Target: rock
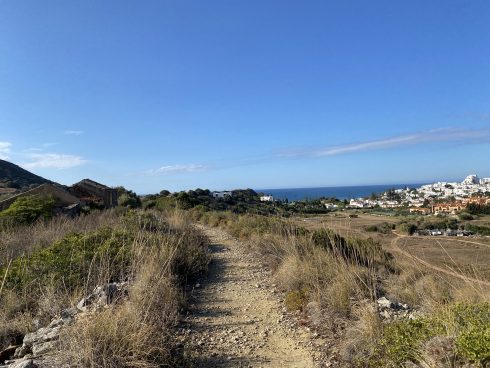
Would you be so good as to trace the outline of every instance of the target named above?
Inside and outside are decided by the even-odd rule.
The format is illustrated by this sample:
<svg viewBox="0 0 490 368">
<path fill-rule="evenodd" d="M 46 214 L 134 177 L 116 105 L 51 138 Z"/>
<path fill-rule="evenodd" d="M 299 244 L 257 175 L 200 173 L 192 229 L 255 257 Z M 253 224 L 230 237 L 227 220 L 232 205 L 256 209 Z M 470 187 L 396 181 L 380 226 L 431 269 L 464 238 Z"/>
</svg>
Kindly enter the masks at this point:
<svg viewBox="0 0 490 368">
<path fill-rule="evenodd" d="M 35 368 L 39 367 L 34 363 L 32 359 L 28 359 L 26 360 L 15 361 L 11 364 L 7 366 L 10 368 Z"/>
<path fill-rule="evenodd" d="M 58 341 L 49 341 L 43 343 L 35 344 L 32 349 L 33 353 L 35 357 L 39 356 L 48 352 L 50 352 L 56 349 L 58 345 Z"/>
<path fill-rule="evenodd" d="M 378 299 L 377 302 L 379 308 L 383 308 L 387 309 L 392 307 L 393 304 L 392 304 L 390 300 L 389 301 L 386 297 L 382 297 Z"/>
<path fill-rule="evenodd" d="M 68 308 L 61 311 L 61 320 L 62 318 L 65 323 L 71 323 L 75 316 L 78 312 L 77 309 L 73 308 Z"/>
<path fill-rule="evenodd" d="M 305 310 L 308 316 L 311 323 L 315 326 L 317 326 L 321 324 L 322 320 L 322 316 L 320 304 L 317 302 L 311 302 L 306 305 Z"/>
<path fill-rule="evenodd" d="M 196 289 L 198 289 L 202 286 L 201 285 L 200 283 L 196 283 L 195 286 Z"/>
<path fill-rule="evenodd" d="M 15 359 L 21 358 L 32 352 L 31 349 L 31 347 L 24 344 L 22 345 L 16 349 L 14 356 L 14 360 Z"/>
<path fill-rule="evenodd" d="M 23 344 L 31 347 L 33 344 L 37 344 L 49 341 L 58 339 L 61 327 L 60 326 L 51 328 L 48 327 L 42 328 L 32 333 L 27 334 L 24 338 Z"/>
<path fill-rule="evenodd" d="M 88 308 L 87 307 L 87 302 L 86 298 L 82 298 L 77 305 L 77 308 L 79 311 L 86 312 Z"/>
</svg>

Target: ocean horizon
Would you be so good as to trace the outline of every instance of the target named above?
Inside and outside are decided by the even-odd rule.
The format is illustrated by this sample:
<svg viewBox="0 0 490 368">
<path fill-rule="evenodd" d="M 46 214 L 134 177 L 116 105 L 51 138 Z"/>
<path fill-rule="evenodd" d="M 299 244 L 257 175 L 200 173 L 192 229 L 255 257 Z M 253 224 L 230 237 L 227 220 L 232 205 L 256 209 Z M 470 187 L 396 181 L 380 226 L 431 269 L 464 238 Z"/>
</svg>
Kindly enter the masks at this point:
<svg viewBox="0 0 490 368">
<path fill-rule="evenodd" d="M 313 200 L 325 197 L 330 197 L 340 199 L 340 200 L 370 196 L 372 193 L 381 194 L 392 188 L 397 189 L 403 189 L 407 187 L 413 188 L 417 188 L 425 184 L 422 183 L 412 184 L 398 184 L 376 185 L 352 186 L 322 187 L 298 188 L 270 189 L 256 189 L 256 192 L 272 195 L 274 199 L 281 200 L 295 201 L 302 200 Z"/>
</svg>

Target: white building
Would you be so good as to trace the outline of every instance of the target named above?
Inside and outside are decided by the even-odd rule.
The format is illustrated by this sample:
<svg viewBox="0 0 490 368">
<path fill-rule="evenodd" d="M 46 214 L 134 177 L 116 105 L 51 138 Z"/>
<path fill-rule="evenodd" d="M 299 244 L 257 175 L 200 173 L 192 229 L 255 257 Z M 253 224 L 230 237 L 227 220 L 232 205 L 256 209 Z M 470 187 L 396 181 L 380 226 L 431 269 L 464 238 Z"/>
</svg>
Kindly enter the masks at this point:
<svg viewBox="0 0 490 368">
<path fill-rule="evenodd" d="M 479 184 L 480 181 L 477 175 L 473 174 L 467 176 L 462 183 L 463 184 L 468 185 Z"/>
<path fill-rule="evenodd" d="M 261 196 L 260 199 L 261 202 L 273 202 L 274 200 L 273 196 L 271 195 L 263 195 L 265 196 Z"/>
</svg>

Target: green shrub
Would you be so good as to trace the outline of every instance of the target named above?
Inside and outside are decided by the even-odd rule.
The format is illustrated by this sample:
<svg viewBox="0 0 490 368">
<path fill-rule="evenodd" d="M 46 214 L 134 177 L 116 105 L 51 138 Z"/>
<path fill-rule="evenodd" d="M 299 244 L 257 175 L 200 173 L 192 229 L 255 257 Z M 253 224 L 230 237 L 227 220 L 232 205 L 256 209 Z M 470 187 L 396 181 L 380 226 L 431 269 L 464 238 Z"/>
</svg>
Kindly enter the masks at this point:
<svg viewBox="0 0 490 368">
<path fill-rule="evenodd" d="M 458 215 L 458 216 L 460 220 L 465 221 L 470 221 L 474 219 L 474 217 L 470 214 L 466 212 L 463 212 Z"/>
<path fill-rule="evenodd" d="M 97 282 L 96 278 L 101 276 L 101 271 L 103 271 L 105 279 L 117 278 L 126 272 L 130 261 L 129 252 L 134 235 L 126 231 L 103 228 L 86 234 L 72 234 L 29 256 L 22 256 L 14 260 L 9 269 L 0 269 L 0 276 L 1 280 L 7 272 L 5 287 L 21 290 L 37 285 L 49 284 L 54 282 L 54 286 L 72 291 L 79 287 L 85 287 L 90 280 L 92 285 Z"/>
<path fill-rule="evenodd" d="M 490 236 L 490 227 L 486 226 L 475 225 L 471 224 L 466 224 L 465 226 L 465 230 L 467 230 L 476 234 L 478 234 L 482 236 Z"/>
<path fill-rule="evenodd" d="M 475 304 L 458 304 L 453 309 L 454 317 L 457 329 L 456 346 L 458 354 L 481 366 L 487 366 L 490 362 L 490 302 Z"/>
<path fill-rule="evenodd" d="M 407 362 L 418 363 L 421 357 L 424 344 L 430 339 L 436 336 L 445 336 L 454 337 L 455 345 L 454 355 L 459 359 L 475 364 L 479 367 L 487 367 L 490 362 L 490 302 L 469 304 L 465 303 L 456 304 L 442 311 L 441 310 L 427 317 L 414 320 L 394 322 L 384 325 L 381 336 L 374 344 L 373 355 L 357 362 L 358 366 L 379 367 L 398 367 Z"/>
<path fill-rule="evenodd" d="M 31 224 L 40 218 L 47 219 L 52 218 L 55 201 L 52 197 L 34 195 L 18 197 L 8 208 L 0 213 L 0 218 L 9 221 L 9 220 L 14 224 Z"/>
<path fill-rule="evenodd" d="M 402 321 L 389 323 L 383 326 L 382 334 L 378 341 L 376 341 L 373 354 L 365 359 L 361 359 L 357 363 L 358 366 L 376 367 L 402 367 L 407 362 L 418 362 L 420 357 L 422 344 L 436 334 L 438 330 L 428 319 L 418 319 L 416 320 Z"/>
<path fill-rule="evenodd" d="M 412 235 L 417 229 L 417 225 L 410 223 L 402 222 L 404 223 L 397 224 L 396 226 L 396 230 L 397 230 L 401 233 L 409 235 Z"/>
</svg>

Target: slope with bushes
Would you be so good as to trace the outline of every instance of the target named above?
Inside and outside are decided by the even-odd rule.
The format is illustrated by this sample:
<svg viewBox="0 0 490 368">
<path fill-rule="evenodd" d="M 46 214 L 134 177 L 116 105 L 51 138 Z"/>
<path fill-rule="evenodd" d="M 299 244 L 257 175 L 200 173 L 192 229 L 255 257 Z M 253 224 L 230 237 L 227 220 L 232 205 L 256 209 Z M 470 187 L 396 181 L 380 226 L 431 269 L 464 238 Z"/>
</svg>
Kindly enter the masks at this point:
<svg viewBox="0 0 490 368">
<path fill-rule="evenodd" d="M 20 253 L 10 249 L 3 249 L 4 254 L 12 256 L 0 269 L 0 347 L 18 343 L 20 337 L 41 325 L 46 325 L 64 309 L 76 306 L 78 300 L 99 285 L 114 281 L 128 281 L 130 285 L 127 297 L 120 303 L 112 305 L 100 312 L 77 320 L 63 332 L 57 351 L 51 353 L 71 366 L 138 367 L 181 366 L 186 364 L 183 353 L 175 353 L 178 342 L 173 331 L 179 318 L 179 314 L 185 303 L 183 289 L 187 282 L 206 271 L 209 258 L 207 251 L 207 239 L 195 229 L 181 212 L 163 214 L 147 211 L 117 210 L 102 214 L 94 213 L 78 219 L 66 219 L 63 223 L 59 218 L 43 223 L 9 229 L 9 235 L 2 233 L 5 239 L 27 232 L 33 227 L 38 231 L 59 231 L 56 235 L 46 236 L 53 242 L 33 242 Z M 7 241 L 3 248 L 15 247 L 16 243 Z M 85 230 L 77 225 L 85 224 Z M 73 227 L 65 222 L 74 222 Z"/>
</svg>

